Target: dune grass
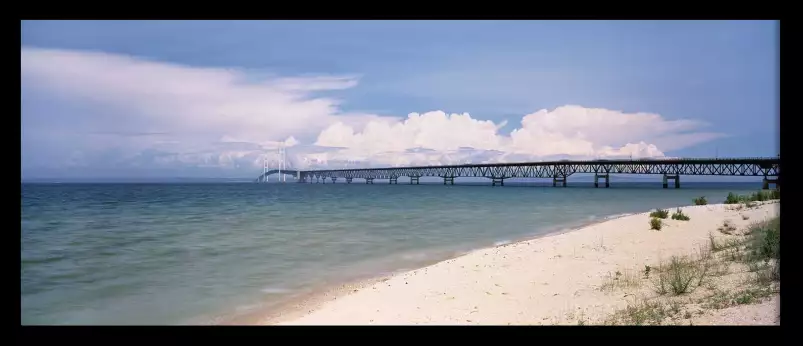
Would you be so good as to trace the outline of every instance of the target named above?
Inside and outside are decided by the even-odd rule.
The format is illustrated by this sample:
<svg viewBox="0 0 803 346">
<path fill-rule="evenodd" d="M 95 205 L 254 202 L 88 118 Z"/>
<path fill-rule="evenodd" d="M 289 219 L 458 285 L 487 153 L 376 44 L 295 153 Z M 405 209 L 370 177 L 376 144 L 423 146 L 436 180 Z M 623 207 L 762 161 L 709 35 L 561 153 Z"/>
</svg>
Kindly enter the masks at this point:
<svg viewBox="0 0 803 346">
<path fill-rule="evenodd" d="M 660 231 L 662 228 L 662 220 L 659 218 L 654 217 L 650 219 L 650 229 L 652 229 Z"/>
<path fill-rule="evenodd" d="M 683 214 L 682 210 L 679 208 L 677 208 L 676 212 L 672 214 L 671 218 L 674 220 L 689 221 L 690 219 L 691 218 L 687 215 Z"/>
<path fill-rule="evenodd" d="M 649 216 L 652 218 L 666 219 L 669 215 L 669 211 L 664 209 L 656 209 L 656 210 L 650 213 Z"/>
</svg>

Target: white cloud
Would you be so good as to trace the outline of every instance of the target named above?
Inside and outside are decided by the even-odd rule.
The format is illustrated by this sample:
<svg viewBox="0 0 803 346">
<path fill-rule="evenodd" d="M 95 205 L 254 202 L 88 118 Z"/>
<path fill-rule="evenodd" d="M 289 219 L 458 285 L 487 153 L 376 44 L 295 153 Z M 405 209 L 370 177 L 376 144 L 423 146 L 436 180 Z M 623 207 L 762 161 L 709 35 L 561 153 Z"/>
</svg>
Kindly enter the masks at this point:
<svg viewBox="0 0 803 346">
<path fill-rule="evenodd" d="M 448 115 L 441 111 L 428 112 L 423 114 L 411 113 L 407 119 L 391 123 L 385 121 L 368 123 L 360 133 L 345 124 L 334 124 L 321 132 L 315 144 L 345 148 L 327 156 L 331 158 L 360 157 L 368 156 L 374 165 L 440 164 L 474 162 L 508 162 L 560 158 L 598 158 L 631 157 L 635 158 L 664 157 L 664 151 L 654 143 L 658 142 L 673 150 L 685 147 L 721 136 L 721 134 L 702 132 L 687 132 L 702 127 L 704 123 L 688 120 L 667 120 L 657 114 L 645 113 L 626 113 L 618 111 L 569 105 L 550 110 L 542 110 L 523 116 L 520 126 L 506 136 L 498 131 L 505 125 L 471 118 L 469 114 L 454 114 Z M 406 150 L 412 148 L 424 148 L 432 151 L 412 153 Z"/>
<path fill-rule="evenodd" d="M 374 115 L 342 112 L 337 99 L 313 94 L 318 91 L 337 90 L 354 87 L 358 81 L 354 76 L 310 76 L 294 77 L 272 76 L 256 79 L 253 73 L 233 69 L 191 67 L 107 53 L 29 48 L 21 49 L 22 84 L 89 107 L 90 112 L 69 114 L 72 118 L 61 121 L 48 119 L 30 120 L 38 116 L 23 109 L 23 148 L 37 148 L 37 155 L 23 155 L 23 161 L 76 166 L 108 163 L 146 167 L 225 167 L 258 172 L 265 152 L 273 152 L 283 141 L 293 166 L 302 167 L 450 164 L 473 162 L 504 162 L 571 157 L 662 157 L 664 153 L 716 138 L 721 134 L 698 131 L 706 124 L 691 120 L 668 120 L 657 114 L 624 112 L 570 105 L 524 115 L 517 127 L 508 134 L 499 132 L 507 124 L 473 118 L 468 114 L 447 114 L 442 111 L 409 114 L 406 118 L 380 117 Z"/>
</svg>

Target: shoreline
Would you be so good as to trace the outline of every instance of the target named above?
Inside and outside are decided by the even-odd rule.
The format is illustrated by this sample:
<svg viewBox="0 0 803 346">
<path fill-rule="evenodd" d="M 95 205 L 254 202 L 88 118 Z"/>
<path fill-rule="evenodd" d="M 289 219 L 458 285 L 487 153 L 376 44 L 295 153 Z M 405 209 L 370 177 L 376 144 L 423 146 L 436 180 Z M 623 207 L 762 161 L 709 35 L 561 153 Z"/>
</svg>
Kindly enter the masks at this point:
<svg viewBox="0 0 803 346">
<path fill-rule="evenodd" d="M 368 288 L 375 284 L 386 281 L 395 276 L 426 268 L 433 265 L 462 257 L 478 251 L 509 246 L 509 245 L 572 232 L 597 224 L 637 214 L 638 213 L 617 213 L 586 221 L 580 222 L 576 225 L 565 227 L 556 226 L 556 229 L 542 234 L 526 235 L 502 241 L 497 241 L 492 244 L 477 247 L 462 251 L 456 251 L 449 255 L 423 262 L 420 266 L 413 268 L 404 268 L 377 275 L 368 275 L 355 279 L 347 279 L 341 282 L 325 286 L 312 288 L 307 292 L 298 295 L 275 305 L 266 312 L 261 313 L 255 312 L 237 318 L 222 325 L 240 324 L 239 322 L 250 325 L 267 325 L 280 324 L 302 316 L 318 309 L 326 303 L 363 289 Z"/>
<path fill-rule="evenodd" d="M 394 277 L 460 258 L 476 252 L 505 247 L 511 245 L 569 233 L 577 231 L 600 224 L 631 216 L 650 213 L 645 212 L 617 213 L 600 217 L 590 221 L 584 220 L 576 225 L 568 227 L 558 227 L 556 230 L 541 234 L 521 236 L 510 240 L 502 244 L 492 244 L 458 252 L 444 258 L 435 260 L 412 269 L 400 269 L 386 274 L 376 275 L 350 280 L 323 287 L 312 288 L 307 292 L 275 305 L 266 313 L 253 313 L 248 316 L 238 318 L 230 323 L 223 324 L 235 324 L 242 321 L 246 324 L 268 325 L 281 324 L 288 322 L 317 310 L 327 303 L 357 291 L 369 288 L 373 285 L 386 281 Z"/>
<path fill-rule="evenodd" d="M 274 305 L 267 309 L 250 312 L 228 319 L 224 322 L 212 324 L 225 325 L 268 325 L 280 323 L 299 317 L 318 309 L 324 304 L 353 292 L 387 280 L 395 276 L 421 269 L 443 262 L 462 257 L 474 252 L 500 247 L 550 236 L 572 232 L 596 224 L 636 214 L 637 213 L 617 213 L 595 218 L 591 220 L 574 221 L 565 225 L 555 225 L 553 229 L 541 234 L 529 234 L 498 241 L 462 250 L 452 251 L 419 263 L 414 267 L 399 268 L 379 274 L 364 274 L 332 283 L 309 288 L 298 294 Z"/>
<path fill-rule="evenodd" d="M 552 260 L 566 255 L 565 251 L 555 251 L 558 244 L 564 238 L 573 238 L 575 242 L 572 251 L 577 258 L 577 250 L 588 255 L 590 242 L 598 241 L 602 252 L 610 252 L 605 245 L 605 236 L 613 238 L 611 245 L 618 243 L 615 234 L 608 235 L 604 230 L 619 229 L 626 224 L 645 229 L 635 231 L 654 235 L 669 234 L 649 230 L 648 217 L 650 211 L 640 213 L 618 214 L 606 216 L 573 228 L 512 240 L 508 243 L 475 249 L 454 257 L 445 259 L 414 269 L 349 282 L 319 291 L 312 292 L 277 306 L 272 312 L 258 319 L 257 324 L 429 324 L 477 324 L 476 319 L 465 319 L 461 322 L 454 319 L 456 307 L 449 303 L 426 303 L 427 298 L 433 298 L 433 287 L 449 291 L 466 291 L 471 294 L 465 297 L 452 297 L 453 300 L 463 300 L 471 298 L 475 301 L 487 300 L 473 292 L 480 286 L 487 288 L 476 276 L 473 283 L 462 280 L 453 272 L 456 266 L 463 268 L 468 264 L 489 266 L 488 261 L 478 257 L 500 256 L 506 257 L 517 252 L 518 248 L 540 248 L 542 254 L 551 252 L 542 245 L 553 243 L 552 256 L 541 256 L 540 260 Z M 369 305 L 384 306 L 375 299 L 379 296 L 395 299 L 402 295 L 414 305 L 425 305 L 430 315 L 442 315 L 441 319 L 430 320 L 418 318 L 428 314 L 406 311 L 402 314 L 395 313 L 368 312 L 358 307 Z M 733 205 L 713 204 L 709 205 L 680 207 L 684 212 L 693 214 L 692 219 L 706 219 L 707 214 L 725 213 Z M 775 203 L 763 203 L 751 212 L 768 211 L 766 205 Z M 561 260 L 541 268 L 561 267 Z M 685 222 L 670 220 L 666 231 L 676 223 Z M 487 271 L 484 275 L 499 276 L 496 271 Z M 512 318 L 511 324 L 522 324 L 520 319 Z M 516 266 L 518 263 L 507 261 L 507 267 Z M 426 275 L 431 271 L 438 271 L 441 275 Z M 647 257 L 641 259 L 655 260 L 648 251 Z M 349 315 L 349 319 L 336 318 L 344 314 Z M 462 274 L 471 277 L 472 273 L 463 270 Z M 592 235 L 599 235 L 599 239 L 587 238 Z M 418 278 L 412 287 L 408 283 Z M 507 281 L 511 281 L 514 276 L 508 275 Z M 444 314 L 443 308 L 453 311 Z M 614 231 L 629 233 L 627 229 Z M 542 285 L 547 286 L 551 284 L 545 280 Z M 485 290 L 488 296 L 492 295 L 491 291 Z M 504 323 L 503 319 L 492 324 Z M 530 324 L 538 324 L 532 318 Z M 502 295 L 514 294 L 502 292 Z M 422 276 L 429 279 L 422 281 Z"/>
</svg>

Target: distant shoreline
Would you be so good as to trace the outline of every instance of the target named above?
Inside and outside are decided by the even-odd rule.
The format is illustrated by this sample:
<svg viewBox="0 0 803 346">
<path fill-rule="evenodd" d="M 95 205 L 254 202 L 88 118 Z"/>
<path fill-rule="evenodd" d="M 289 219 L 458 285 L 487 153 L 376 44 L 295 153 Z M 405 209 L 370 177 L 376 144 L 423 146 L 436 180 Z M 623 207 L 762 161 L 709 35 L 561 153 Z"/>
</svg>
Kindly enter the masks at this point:
<svg viewBox="0 0 803 346">
<path fill-rule="evenodd" d="M 627 215 L 612 215 L 579 227 L 523 239 L 501 245 L 480 249 L 418 269 L 350 283 L 322 292 L 314 293 L 288 303 L 261 319 L 259 324 L 570 324 L 577 310 L 581 310 L 585 318 L 599 321 L 630 303 L 622 297 L 610 297 L 595 287 L 603 284 L 604 276 L 614 271 L 629 272 L 644 268 L 645 264 L 657 267 L 659 261 L 673 254 L 686 254 L 707 242 L 709 235 L 725 217 L 744 228 L 750 223 L 738 215 L 749 216 L 753 221 L 777 214 L 777 204 L 764 203 L 748 211 L 731 211 L 732 205 L 723 204 L 682 207 L 683 212 L 691 216 L 691 221 L 665 220 L 667 226 L 661 231 L 649 230 L 647 212 Z"/>
</svg>

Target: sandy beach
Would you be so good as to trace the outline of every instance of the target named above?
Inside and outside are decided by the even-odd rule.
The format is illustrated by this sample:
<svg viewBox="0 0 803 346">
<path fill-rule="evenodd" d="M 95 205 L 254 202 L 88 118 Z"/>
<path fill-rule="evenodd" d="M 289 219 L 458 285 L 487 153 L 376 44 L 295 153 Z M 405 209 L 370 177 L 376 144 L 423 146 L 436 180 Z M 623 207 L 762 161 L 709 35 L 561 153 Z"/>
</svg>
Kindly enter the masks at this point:
<svg viewBox="0 0 803 346">
<path fill-rule="evenodd" d="M 262 323 L 289 325 L 397 325 L 420 324 L 441 325 L 670 324 L 779 324 L 779 283 L 775 283 L 770 293 L 757 285 L 754 278 L 761 270 L 738 261 L 728 259 L 728 251 L 711 251 L 711 241 L 725 242 L 747 238 L 745 231 L 753 224 L 779 215 L 779 201 L 758 202 L 754 207 L 721 204 L 683 207 L 682 211 L 690 220 L 662 219 L 662 230 L 651 230 L 649 212 L 620 217 L 568 232 L 476 251 L 423 268 L 357 285 L 348 285 L 299 304 Z M 695 263 L 706 263 L 699 277 L 687 292 L 681 294 L 659 293 L 658 285 L 672 256 L 685 256 Z"/>
</svg>

